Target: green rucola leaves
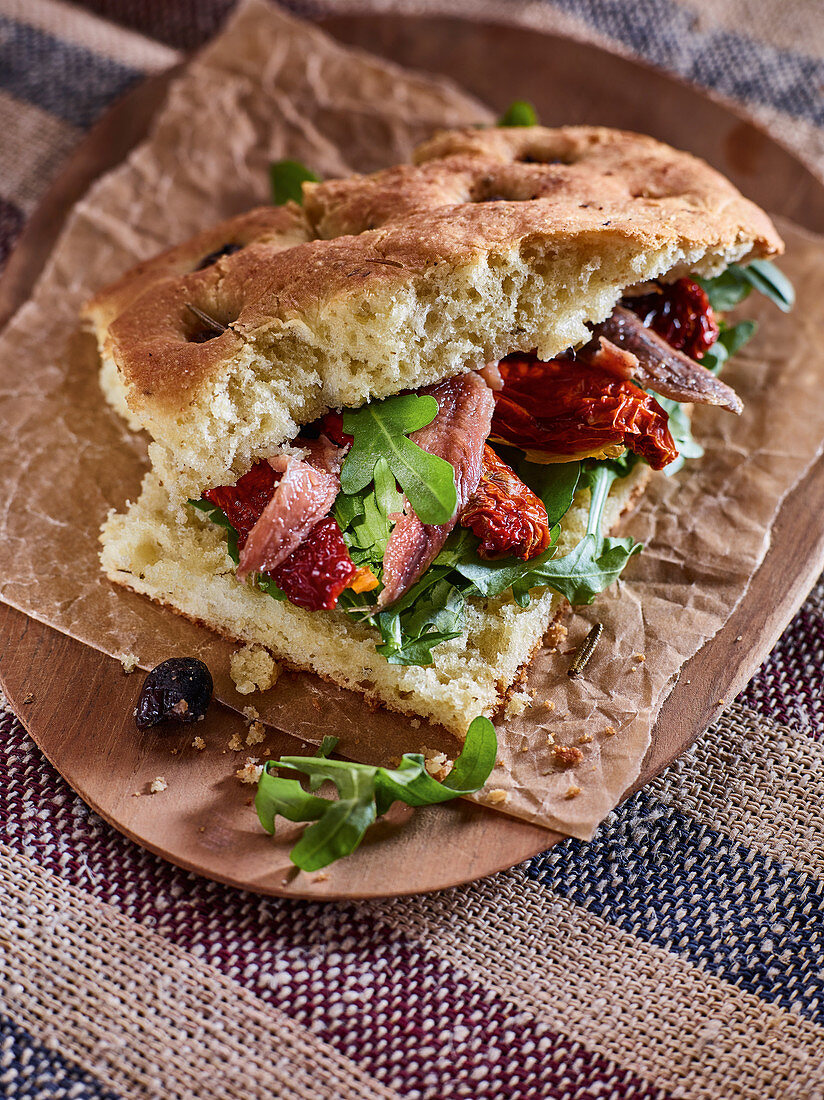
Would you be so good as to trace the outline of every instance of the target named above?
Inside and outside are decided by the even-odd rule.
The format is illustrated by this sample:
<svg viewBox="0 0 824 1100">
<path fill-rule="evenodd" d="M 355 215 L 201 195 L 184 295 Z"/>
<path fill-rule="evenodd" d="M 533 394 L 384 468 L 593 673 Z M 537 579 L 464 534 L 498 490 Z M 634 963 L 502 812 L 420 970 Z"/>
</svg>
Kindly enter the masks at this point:
<svg viewBox="0 0 824 1100">
<path fill-rule="evenodd" d="M 726 270 L 719 275 L 710 279 L 696 278 L 707 294 L 713 309 L 719 312 L 729 311 L 742 301 L 755 289 L 767 297 L 784 312 L 789 312 L 794 305 L 795 295 L 792 285 L 787 277 L 770 261 L 762 260 L 755 260 L 746 265 L 730 264 Z"/>
<path fill-rule="evenodd" d="M 211 521 L 227 530 L 227 552 L 235 565 L 239 564 L 238 533 L 220 507 L 205 499 L 195 500 L 189 499 L 188 504 L 192 507 L 206 514 Z"/>
<path fill-rule="evenodd" d="M 469 726 L 463 750 L 442 784 L 427 774 L 423 755 L 414 753 L 405 753 L 398 768 L 388 769 L 318 756 L 310 757 L 286 757 L 267 763 L 259 781 L 255 805 L 262 827 L 272 835 L 275 831 L 275 819 L 278 815 L 295 822 L 313 821 L 289 854 L 293 862 L 304 871 L 316 871 L 354 851 L 361 842 L 368 827 L 397 800 L 412 806 L 430 805 L 475 792 L 483 786 L 495 765 L 497 754 L 497 738 L 492 722 L 479 715 Z M 319 797 L 305 790 L 297 779 L 286 779 L 275 773 L 280 769 L 300 773 L 308 777 L 310 788 L 315 791 L 326 779 L 333 783 L 338 793 L 336 800 Z"/>
<path fill-rule="evenodd" d="M 319 182 L 319 177 L 297 160 L 284 159 L 270 164 L 269 170 L 272 201 L 274 205 L 283 205 L 290 201 L 303 205 L 302 183 L 306 181 Z"/>
<path fill-rule="evenodd" d="M 498 127 L 526 127 L 538 125 L 538 116 L 532 104 L 524 100 L 516 100 L 506 110 L 497 123 Z"/>
<path fill-rule="evenodd" d="M 426 524 L 443 524 L 454 515 L 457 502 L 453 468 L 449 462 L 425 451 L 408 438 L 409 434 L 429 424 L 437 416 L 438 404 L 434 397 L 409 394 L 372 402 L 356 410 L 345 410 L 343 417 L 343 430 L 353 436 L 353 443 L 341 470 L 341 487 L 344 494 L 354 494 L 364 489 L 374 477 L 376 465 L 381 457 L 385 459 L 419 519 Z"/>
</svg>

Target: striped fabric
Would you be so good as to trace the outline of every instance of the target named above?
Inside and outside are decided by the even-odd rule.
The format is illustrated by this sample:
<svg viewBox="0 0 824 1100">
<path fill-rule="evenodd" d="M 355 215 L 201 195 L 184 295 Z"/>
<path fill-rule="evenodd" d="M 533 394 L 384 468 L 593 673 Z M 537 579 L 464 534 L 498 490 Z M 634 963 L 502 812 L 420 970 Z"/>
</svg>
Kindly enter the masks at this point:
<svg viewBox="0 0 824 1100">
<path fill-rule="evenodd" d="M 48 765 L 9 712 L 0 710 L 0 1094 L 16 1098 L 428 1098 L 663 1098 L 816 1100 L 824 1094 L 824 586 L 820 583 L 750 686 L 707 735 L 661 777 L 613 813 L 589 845 L 570 841 L 502 875 L 437 896 L 372 903 L 324 905 L 255 897 L 181 872 L 130 843 L 95 816 Z M 225 0 L 93 0 L 81 9 L 51 0 L 0 0 L 0 261 L 68 152 L 110 101 L 147 73 L 164 68 L 215 30 L 230 4 Z M 463 0 L 459 10 L 570 32 L 641 56 L 740 99 L 820 169 L 824 166 L 824 16 L 816 0 L 626 0 Z M 450 10 L 420 0 L 407 9 Z M 370 0 L 373 8 L 394 8 L 398 0 Z M 308 15 L 321 9 L 305 3 L 292 7 Z"/>
</svg>

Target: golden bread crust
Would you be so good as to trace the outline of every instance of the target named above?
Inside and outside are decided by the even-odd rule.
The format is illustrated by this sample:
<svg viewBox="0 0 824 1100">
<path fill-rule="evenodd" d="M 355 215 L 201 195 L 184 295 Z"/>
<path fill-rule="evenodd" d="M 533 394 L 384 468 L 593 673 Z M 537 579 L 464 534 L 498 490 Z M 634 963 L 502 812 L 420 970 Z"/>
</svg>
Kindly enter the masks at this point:
<svg viewBox="0 0 824 1100">
<path fill-rule="evenodd" d="M 704 162 L 644 136 L 595 127 L 454 130 L 437 135 L 417 150 L 414 162 L 367 176 L 304 185 L 305 205 L 260 209 L 220 225 L 136 268 L 89 303 L 105 362 L 114 363 L 130 409 L 166 451 L 165 468 L 181 470 L 181 491 L 191 492 L 244 470 L 328 407 L 350 405 L 430 383 L 513 351 L 535 350 L 545 358 L 586 337 L 585 322 L 604 320 L 624 287 L 659 275 L 720 271 L 728 262 L 776 254 L 783 245 L 767 216 Z M 229 327 L 227 333 L 207 339 L 187 302 Z M 244 246 L 201 269 L 204 256 L 229 242 Z"/>
</svg>

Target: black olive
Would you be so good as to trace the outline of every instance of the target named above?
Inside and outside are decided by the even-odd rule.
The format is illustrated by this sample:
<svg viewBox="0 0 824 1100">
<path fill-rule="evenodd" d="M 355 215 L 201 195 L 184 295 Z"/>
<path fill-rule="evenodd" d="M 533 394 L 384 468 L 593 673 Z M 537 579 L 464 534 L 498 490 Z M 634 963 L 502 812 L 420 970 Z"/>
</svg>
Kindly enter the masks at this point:
<svg viewBox="0 0 824 1100">
<path fill-rule="evenodd" d="M 194 722 L 204 718 L 213 693 L 213 680 L 208 668 L 202 661 L 194 658 L 171 658 L 159 664 L 146 676 L 134 712 L 137 728 L 145 729 L 164 721 Z"/>
<path fill-rule="evenodd" d="M 202 270 L 214 264 L 221 258 L 225 256 L 231 255 L 242 249 L 242 245 L 235 243 L 228 243 L 205 256 L 194 270 L 198 271 Z"/>
</svg>

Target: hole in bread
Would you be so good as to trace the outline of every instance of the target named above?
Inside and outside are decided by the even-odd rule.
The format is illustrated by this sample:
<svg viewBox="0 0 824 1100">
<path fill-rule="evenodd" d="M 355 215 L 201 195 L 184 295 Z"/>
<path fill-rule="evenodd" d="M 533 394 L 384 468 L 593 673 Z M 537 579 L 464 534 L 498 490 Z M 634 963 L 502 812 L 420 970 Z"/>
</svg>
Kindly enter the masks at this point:
<svg viewBox="0 0 824 1100">
<path fill-rule="evenodd" d="M 199 271 L 211 266 L 225 256 L 231 255 L 241 250 L 244 246 L 240 244 L 232 242 L 224 245 L 204 256 L 194 270 Z"/>
<path fill-rule="evenodd" d="M 226 333 L 236 317 L 219 316 L 213 307 L 203 309 L 191 302 L 185 302 L 183 322 L 185 340 L 189 343 L 201 344 Z"/>
<path fill-rule="evenodd" d="M 516 158 L 516 163 L 551 165 L 567 165 L 573 163 L 571 159 L 560 157 L 547 157 L 534 152 L 526 152 Z"/>
<path fill-rule="evenodd" d="M 206 328 L 202 328 L 190 334 L 186 338 L 188 343 L 192 343 L 201 344 L 206 342 L 223 334 Z"/>
</svg>

